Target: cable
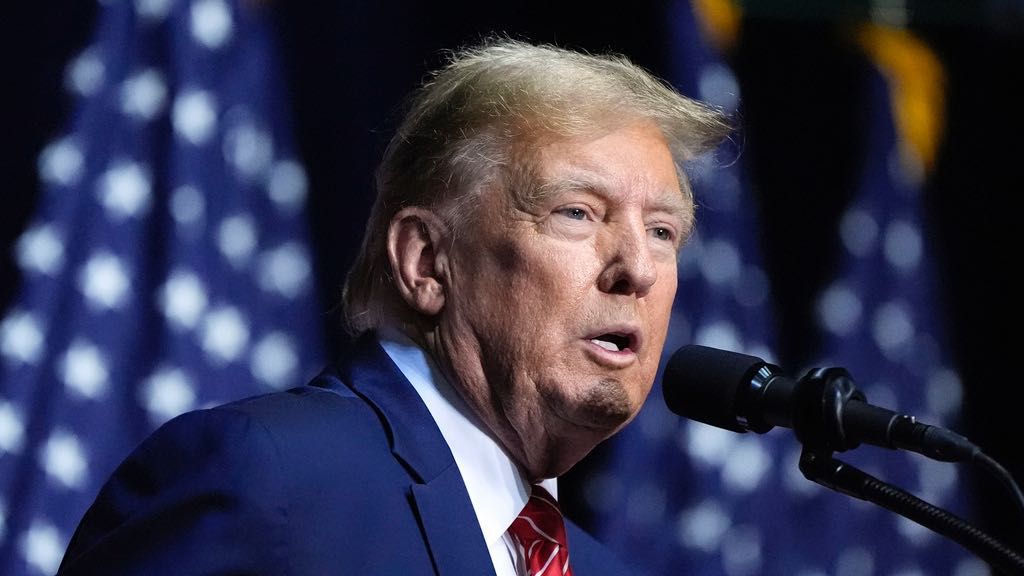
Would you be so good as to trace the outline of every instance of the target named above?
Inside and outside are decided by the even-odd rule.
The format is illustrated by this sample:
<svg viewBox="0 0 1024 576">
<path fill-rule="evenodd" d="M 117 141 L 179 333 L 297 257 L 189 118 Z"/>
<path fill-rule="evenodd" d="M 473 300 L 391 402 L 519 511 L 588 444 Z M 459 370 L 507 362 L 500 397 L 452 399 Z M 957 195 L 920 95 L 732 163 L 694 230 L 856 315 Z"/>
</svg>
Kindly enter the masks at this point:
<svg viewBox="0 0 1024 576">
<path fill-rule="evenodd" d="M 1011 474 L 1001 465 L 995 460 L 982 452 L 978 451 L 974 456 L 973 461 L 980 465 L 998 479 L 1010 493 L 1015 502 L 1019 511 L 1024 515 L 1024 494 L 1016 483 Z"/>
</svg>

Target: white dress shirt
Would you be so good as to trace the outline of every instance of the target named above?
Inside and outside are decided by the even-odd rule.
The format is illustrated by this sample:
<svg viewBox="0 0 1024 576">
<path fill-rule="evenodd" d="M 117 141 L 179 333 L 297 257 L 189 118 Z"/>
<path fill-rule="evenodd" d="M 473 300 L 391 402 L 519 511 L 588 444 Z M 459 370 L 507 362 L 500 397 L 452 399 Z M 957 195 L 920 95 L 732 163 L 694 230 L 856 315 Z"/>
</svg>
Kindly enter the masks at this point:
<svg viewBox="0 0 1024 576">
<path fill-rule="evenodd" d="M 497 576 L 520 576 L 526 573 L 521 551 L 506 531 L 528 501 L 530 491 L 528 483 L 512 460 L 497 441 L 491 436 L 458 393 L 447 381 L 424 351 L 397 329 L 385 328 L 379 331 L 379 339 L 382 346 L 425 403 L 448 445 L 461 474 L 490 554 Z M 540 484 L 557 499 L 557 479 L 546 479 Z"/>
</svg>

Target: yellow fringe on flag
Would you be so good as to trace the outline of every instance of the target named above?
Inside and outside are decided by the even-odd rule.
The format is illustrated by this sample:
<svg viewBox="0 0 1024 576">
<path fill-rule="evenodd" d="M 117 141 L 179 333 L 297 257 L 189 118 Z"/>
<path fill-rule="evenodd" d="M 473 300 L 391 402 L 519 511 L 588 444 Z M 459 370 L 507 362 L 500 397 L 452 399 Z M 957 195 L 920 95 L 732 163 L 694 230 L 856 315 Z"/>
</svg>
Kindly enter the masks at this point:
<svg viewBox="0 0 1024 576">
<path fill-rule="evenodd" d="M 692 0 L 693 11 L 704 36 L 722 53 L 732 50 L 736 46 L 742 19 L 742 12 L 738 4 L 732 0 Z"/>
<path fill-rule="evenodd" d="M 858 43 L 872 61 L 888 79 L 892 97 L 893 113 L 903 152 L 919 161 L 926 174 L 930 173 L 934 165 L 945 127 L 945 91 L 946 79 L 944 67 L 938 57 L 925 42 L 905 29 L 868 24 L 859 27 L 856 35 Z"/>
</svg>

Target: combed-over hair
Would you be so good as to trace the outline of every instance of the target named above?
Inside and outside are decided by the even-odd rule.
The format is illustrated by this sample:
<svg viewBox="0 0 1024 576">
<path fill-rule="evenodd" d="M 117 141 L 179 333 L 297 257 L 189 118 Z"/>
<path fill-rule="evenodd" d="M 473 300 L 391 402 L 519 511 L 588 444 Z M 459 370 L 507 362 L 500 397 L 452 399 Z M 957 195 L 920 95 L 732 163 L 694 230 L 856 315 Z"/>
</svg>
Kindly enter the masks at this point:
<svg viewBox="0 0 1024 576">
<path fill-rule="evenodd" d="M 343 291 L 344 314 L 348 329 L 353 335 L 377 327 L 398 302 L 386 248 L 387 231 L 392 217 L 404 207 L 419 206 L 434 210 L 454 231 L 479 192 L 496 183 L 506 184 L 522 175 L 524 158 L 529 158 L 530 148 L 548 139 L 595 134 L 642 118 L 655 122 L 667 140 L 685 194 L 691 194 L 682 168 L 686 160 L 716 146 L 731 130 L 723 114 L 678 93 L 673 88 L 620 55 L 597 55 L 502 38 L 450 53 L 448 64 L 433 74 L 408 100 L 408 110 L 387 148 L 376 173 L 376 198 L 360 251 L 347 277 Z M 509 193 L 528 194 L 521 186 L 505 186 Z"/>
</svg>

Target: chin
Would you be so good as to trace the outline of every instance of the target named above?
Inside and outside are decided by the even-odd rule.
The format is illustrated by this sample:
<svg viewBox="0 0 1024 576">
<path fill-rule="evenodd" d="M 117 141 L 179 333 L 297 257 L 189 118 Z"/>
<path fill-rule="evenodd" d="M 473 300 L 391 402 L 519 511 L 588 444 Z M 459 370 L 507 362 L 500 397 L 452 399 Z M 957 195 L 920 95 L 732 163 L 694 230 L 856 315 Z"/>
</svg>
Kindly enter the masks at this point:
<svg viewBox="0 0 1024 576">
<path fill-rule="evenodd" d="M 569 435 L 595 439 L 595 443 L 606 438 L 618 430 L 632 419 L 638 411 L 640 406 L 634 402 L 623 383 L 617 379 L 605 378 L 587 387 L 572 397 L 561 397 L 561 408 L 558 412 L 562 420 L 572 430 L 566 431 Z"/>
</svg>

